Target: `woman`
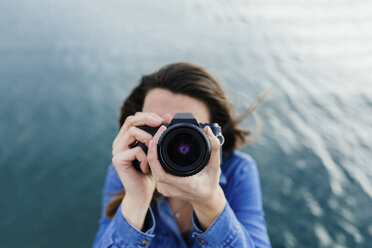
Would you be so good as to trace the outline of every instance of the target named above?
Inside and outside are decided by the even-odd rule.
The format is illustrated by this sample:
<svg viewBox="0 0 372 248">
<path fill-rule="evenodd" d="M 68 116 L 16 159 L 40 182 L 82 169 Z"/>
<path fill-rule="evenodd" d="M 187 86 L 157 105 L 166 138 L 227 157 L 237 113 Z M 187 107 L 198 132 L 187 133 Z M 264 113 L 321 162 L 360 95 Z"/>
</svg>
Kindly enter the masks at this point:
<svg viewBox="0 0 372 248">
<path fill-rule="evenodd" d="M 142 77 L 141 81 L 124 102 L 119 120 L 120 130 L 113 143 L 113 157 L 107 173 L 102 204 L 102 216 L 99 222 L 100 226 L 92 247 L 270 247 L 263 211 L 259 178 L 255 162 L 250 156 L 234 149 L 246 143 L 246 137 L 250 132 L 239 128 L 233 118 L 232 108 L 218 81 L 203 68 L 192 64 L 184 63 L 174 63 L 161 68 L 158 72 Z M 166 128 L 163 124 L 169 123 L 175 114 L 181 112 L 191 112 L 200 123 L 217 123 L 221 126 L 225 141 L 222 147 L 222 162 L 220 154 L 220 143 L 208 126 L 203 129 L 211 142 L 211 157 L 204 169 L 195 175 L 187 177 L 178 177 L 165 172 L 157 157 L 157 141 Z M 145 125 L 159 128 L 154 137 L 135 126 Z M 132 144 L 137 141 L 145 143 L 148 148 L 147 154 L 138 146 L 133 148 Z M 136 159 L 140 162 L 140 171 L 136 170 L 131 163 Z"/>
</svg>

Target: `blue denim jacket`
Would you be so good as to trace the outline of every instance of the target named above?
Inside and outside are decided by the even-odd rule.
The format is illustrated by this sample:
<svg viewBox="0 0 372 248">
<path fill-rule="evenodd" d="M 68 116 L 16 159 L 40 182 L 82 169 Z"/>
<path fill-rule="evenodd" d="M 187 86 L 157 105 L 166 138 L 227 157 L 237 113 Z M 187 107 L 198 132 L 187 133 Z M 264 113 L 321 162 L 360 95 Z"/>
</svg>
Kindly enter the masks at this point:
<svg viewBox="0 0 372 248">
<path fill-rule="evenodd" d="M 104 215 L 106 205 L 114 195 L 114 193 L 123 189 L 123 186 L 112 164 L 109 166 L 104 188 L 101 217 L 99 221 L 99 229 L 93 244 L 93 248 L 102 247 L 136 247 L 140 248 L 147 247 L 159 247 L 163 248 L 170 247 L 174 248 L 179 247 L 237 247 L 241 248 L 248 247 L 271 247 L 264 218 L 259 177 L 255 161 L 248 154 L 235 150 L 229 158 L 221 164 L 221 171 L 220 184 L 225 194 L 227 202 L 223 210 L 211 226 L 204 232 L 198 228 L 197 219 L 195 214 L 193 214 L 193 227 L 191 231 L 187 236 L 183 238 L 179 230 L 170 207 L 164 197 L 152 207 L 149 208 L 145 221 L 146 230 L 140 231 L 133 227 L 123 216 L 119 207 L 114 218 L 111 220 Z"/>
</svg>

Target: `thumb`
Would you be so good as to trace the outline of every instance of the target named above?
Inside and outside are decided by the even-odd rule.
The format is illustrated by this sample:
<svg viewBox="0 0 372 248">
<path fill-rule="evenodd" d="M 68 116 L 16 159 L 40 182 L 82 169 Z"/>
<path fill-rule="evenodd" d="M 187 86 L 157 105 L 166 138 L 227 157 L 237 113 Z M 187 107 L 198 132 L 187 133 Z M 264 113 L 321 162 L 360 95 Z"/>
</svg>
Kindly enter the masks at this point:
<svg viewBox="0 0 372 248">
<path fill-rule="evenodd" d="M 214 134 L 209 126 L 205 126 L 207 127 L 204 127 L 204 131 L 207 135 L 209 139 L 211 146 L 211 155 L 209 164 L 213 167 L 218 166 L 219 168 L 220 164 L 220 151 L 221 145 L 219 140 Z"/>
</svg>

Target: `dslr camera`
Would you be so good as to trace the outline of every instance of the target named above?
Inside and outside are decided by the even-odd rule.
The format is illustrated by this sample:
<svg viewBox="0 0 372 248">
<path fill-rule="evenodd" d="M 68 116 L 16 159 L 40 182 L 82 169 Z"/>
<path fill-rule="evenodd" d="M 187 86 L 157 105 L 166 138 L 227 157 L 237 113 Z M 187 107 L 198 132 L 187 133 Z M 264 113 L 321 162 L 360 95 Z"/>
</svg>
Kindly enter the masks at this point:
<svg viewBox="0 0 372 248">
<path fill-rule="evenodd" d="M 220 141 L 221 145 L 224 143 L 224 138 L 221 132 L 221 127 L 216 123 L 198 123 L 194 116 L 190 113 L 177 113 L 171 121 L 170 124 L 164 124 L 167 128 L 160 137 L 157 146 L 158 159 L 164 170 L 173 175 L 186 177 L 196 174 L 204 168 L 210 159 L 211 151 L 211 145 L 208 137 L 203 130 L 204 126 L 209 126 L 214 134 Z M 159 127 L 141 126 L 136 126 L 139 128 L 147 132 L 153 136 L 157 131 Z M 147 148 L 145 144 L 140 142 L 135 142 L 132 147 L 140 146 L 146 154 L 147 152 Z M 133 166 L 139 171 L 139 161 L 134 159 Z"/>
</svg>

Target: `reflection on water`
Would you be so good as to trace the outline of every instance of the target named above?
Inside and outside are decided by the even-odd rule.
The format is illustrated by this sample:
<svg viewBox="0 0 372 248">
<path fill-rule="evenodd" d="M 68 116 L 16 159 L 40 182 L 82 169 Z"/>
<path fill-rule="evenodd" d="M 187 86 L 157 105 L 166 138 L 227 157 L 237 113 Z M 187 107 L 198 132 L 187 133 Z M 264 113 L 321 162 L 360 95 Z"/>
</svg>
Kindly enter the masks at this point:
<svg viewBox="0 0 372 248">
<path fill-rule="evenodd" d="M 31 247 L 82 247 L 90 245 L 97 229 L 102 186 L 107 166 L 111 159 L 111 144 L 116 132 L 118 112 L 121 102 L 138 80 L 141 74 L 151 72 L 168 62 L 184 60 L 204 65 L 222 81 L 238 112 L 243 110 L 258 94 L 274 85 L 273 95 L 258 111 L 265 122 L 263 135 L 258 141 L 244 148 L 258 161 L 261 176 L 264 204 L 271 240 L 274 247 L 369 247 L 372 237 L 372 168 L 369 163 L 372 159 L 372 70 L 372 4 L 368 1 L 195 1 L 175 2 L 170 0 L 144 1 L 58 1 L 4 1 L 0 3 L 0 155 L 0 191 L 3 197 L 1 206 L 0 247 Z M 248 119 L 245 124 L 252 125 L 252 120 Z"/>
</svg>

